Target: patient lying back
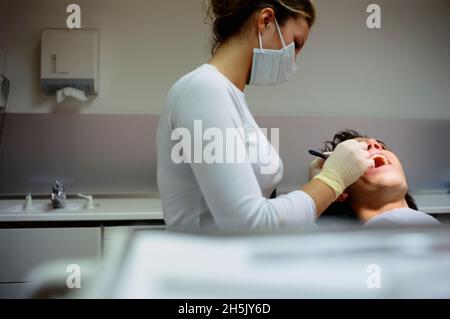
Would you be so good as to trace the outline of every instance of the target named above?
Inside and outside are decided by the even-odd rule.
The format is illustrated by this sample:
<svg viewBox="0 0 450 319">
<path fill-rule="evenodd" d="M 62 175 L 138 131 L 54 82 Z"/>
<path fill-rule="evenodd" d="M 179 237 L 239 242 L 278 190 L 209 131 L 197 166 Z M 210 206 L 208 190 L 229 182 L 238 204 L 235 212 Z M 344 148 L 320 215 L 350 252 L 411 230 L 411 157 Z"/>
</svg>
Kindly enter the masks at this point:
<svg viewBox="0 0 450 319">
<path fill-rule="evenodd" d="M 333 140 L 326 143 L 323 151 L 333 151 L 338 144 L 349 139 L 354 139 L 367 142 L 369 146 L 368 150 L 375 164 L 374 168 L 368 170 L 362 177 L 349 187 L 345 191 L 329 208 L 322 216 L 326 218 L 332 216 L 360 220 L 366 227 L 379 226 L 435 225 L 439 223 L 436 219 L 418 210 L 413 198 L 408 192 L 407 180 L 400 160 L 384 143 L 376 139 L 366 137 L 353 130 L 346 130 L 338 133 L 334 136 Z"/>
</svg>

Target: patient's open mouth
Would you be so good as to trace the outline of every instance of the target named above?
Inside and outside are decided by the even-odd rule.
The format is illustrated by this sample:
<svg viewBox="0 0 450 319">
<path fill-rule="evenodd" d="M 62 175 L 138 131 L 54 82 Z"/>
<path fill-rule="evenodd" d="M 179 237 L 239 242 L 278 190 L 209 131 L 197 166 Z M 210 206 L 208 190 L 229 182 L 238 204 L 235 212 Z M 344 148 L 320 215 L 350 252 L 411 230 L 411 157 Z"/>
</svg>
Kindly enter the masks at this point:
<svg viewBox="0 0 450 319">
<path fill-rule="evenodd" d="M 375 168 L 377 168 L 386 165 L 390 164 L 390 160 L 389 162 L 388 158 L 381 154 L 376 154 L 371 157 L 372 160 L 374 160 Z"/>
</svg>

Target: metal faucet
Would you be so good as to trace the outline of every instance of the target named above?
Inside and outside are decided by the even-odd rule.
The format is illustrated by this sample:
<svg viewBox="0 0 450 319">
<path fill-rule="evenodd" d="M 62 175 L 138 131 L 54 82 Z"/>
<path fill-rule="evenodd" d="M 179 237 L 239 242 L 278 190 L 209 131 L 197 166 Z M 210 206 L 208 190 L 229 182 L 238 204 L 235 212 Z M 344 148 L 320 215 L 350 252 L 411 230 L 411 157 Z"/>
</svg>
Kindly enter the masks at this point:
<svg viewBox="0 0 450 319">
<path fill-rule="evenodd" d="M 54 209 L 58 209 L 67 207 L 66 206 L 66 193 L 65 193 L 63 185 L 58 181 L 56 181 L 52 189 L 51 198 L 52 204 Z"/>
</svg>

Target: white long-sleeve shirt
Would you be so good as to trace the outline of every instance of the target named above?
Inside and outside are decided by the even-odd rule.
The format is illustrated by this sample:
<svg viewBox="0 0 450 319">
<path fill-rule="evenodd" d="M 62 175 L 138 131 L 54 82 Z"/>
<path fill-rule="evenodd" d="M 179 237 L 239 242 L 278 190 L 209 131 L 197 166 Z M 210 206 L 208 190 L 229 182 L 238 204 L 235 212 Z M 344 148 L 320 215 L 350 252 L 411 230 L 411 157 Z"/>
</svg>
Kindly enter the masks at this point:
<svg viewBox="0 0 450 319">
<path fill-rule="evenodd" d="M 186 230 L 206 230 L 210 229 L 235 230 L 276 229 L 287 227 L 297 227 L 313 223 L 316 216 L 315 204 L 309 195 L 301 191 L 296 191 L 280 196 L 275 199 L 269 199 L 270 195 L 282 179 L 283 171 L 283 164 L 278 154 L 256 123 L 248 108 L 244 94 L 212 65 L 205 64 L 180 79 L 170 91 L 161 114 L 157 134 L 157 178 L 162 204 L 164 219 L 169 229 Z M 211 127 L 222 132 L 225 138 L 227 129 L 239 129 L 244 132 L 242 136 L 247 154 L 256 151 L 260 154 L 256 161 L 247 158 L 246 162 L 228 163 L 227 161 L 210 163 L 203 160 L 194 163 L 193 154 L 190 162 L 181 162 L 174 160 L 172 153 L 175 146 L 180 144 L 181 138 L 172 138 L 173 130 L 182 128 L 191 133 L 192 146 L 195 142 L 195 121 L 201 121 L 202 133 Z M 186 161 L 190 150 L 185 146 L 180 153 Z M 203 151 L 210 141 L 201 141 Z M 264 172 L 262 168 L 270 166 L 272 171 Z"/>
</svg>

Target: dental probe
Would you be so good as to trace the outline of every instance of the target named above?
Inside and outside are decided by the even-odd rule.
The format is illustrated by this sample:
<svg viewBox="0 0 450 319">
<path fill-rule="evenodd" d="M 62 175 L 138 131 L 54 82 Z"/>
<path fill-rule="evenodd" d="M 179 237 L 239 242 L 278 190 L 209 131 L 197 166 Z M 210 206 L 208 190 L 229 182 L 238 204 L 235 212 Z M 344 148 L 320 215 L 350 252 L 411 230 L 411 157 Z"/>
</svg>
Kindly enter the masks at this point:
<svg viewBox="0 0 450 319">
<path fill-rule="evenodd" d="M 319 157 L 326 160 L 329 156 L 330 155 L 326 155 L 320 152 L 314 150 L 310 150 L 308 151 L 309 153 L 310 154 L 314 156 Z"/>
</svg>

